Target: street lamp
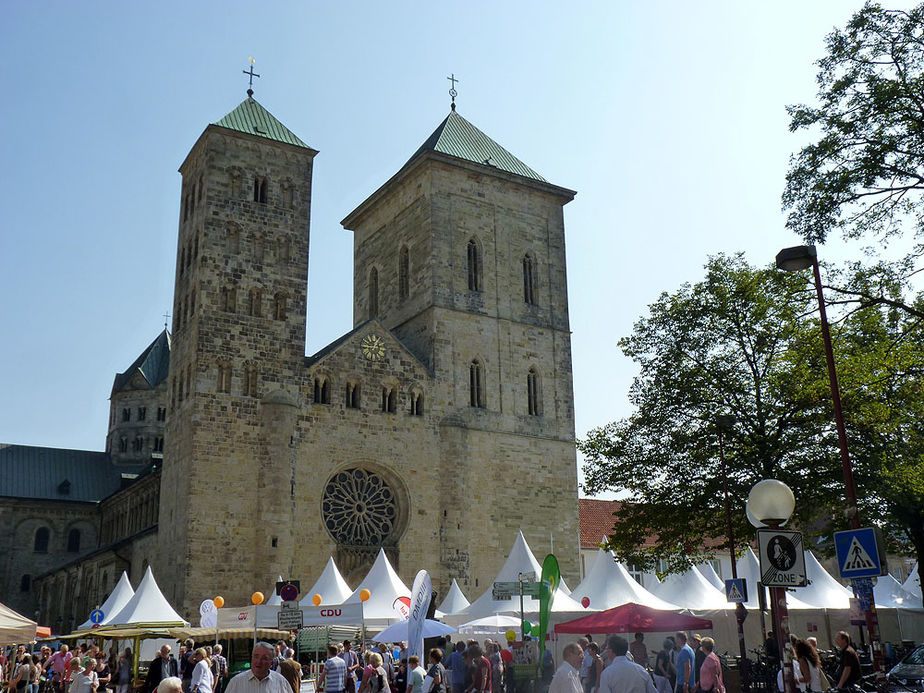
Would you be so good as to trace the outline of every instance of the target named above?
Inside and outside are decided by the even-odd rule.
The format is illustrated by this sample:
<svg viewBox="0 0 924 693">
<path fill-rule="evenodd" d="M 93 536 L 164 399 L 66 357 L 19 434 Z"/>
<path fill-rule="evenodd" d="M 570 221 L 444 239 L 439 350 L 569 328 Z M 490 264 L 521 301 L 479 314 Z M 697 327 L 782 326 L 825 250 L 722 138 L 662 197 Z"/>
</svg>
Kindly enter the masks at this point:
<svg viewBox="0 0 924 693">
<path fill-rule="evenodd" d="M 730 431 L 735 422 L 734 417 L 727 415 L 721 415 L 716 418 L 716 425 L 718 430 L 719 448 L 722 471 L 725 508 L 727 521 L 729 550 L 732 578 L 737 580 L 738 576 L 737 572 L 734 530 L 728 487 L 728 478 L 724 450 L 724 438 L 723 433 Z M 739 601 L 736 605 L 736 617 L 740 656 L 740 677 L 741 689 L 743 693 L 748 693 L 750 686 L 750 674 L 748 666 L 747 653 L 743 625 L 747 612 L 743 604 Z"/>
<path fill-rule="evenodd" d="M 790 518 L 795 507 L 794 495 L 787 485 L 775 479 L 764 479 L 753 486 L 750 492 L 747 503 L 747 508 L 755 521 L 776 530 Z M 792 654 L 789 648 L 789 635 L 788 612 L 786 600 L 786 587 L 769 587 L 775 634 L 783 672 L 784 693 L 794 693 L 796 687 L 793 679 L 792 662 Z"/>
<path fill-rule="evenodd" d="M 778 268 L 790 272 L 800 271 L 812 267 L 820 315 L 821 327 L 839 445 L 847 506 L 847 515 L 852 529 L 859 529 L 861 525 L 858 511 L 856 491 L 848 449 L 847 440 L 829 326 L 826 312 L 816 248 L 813 244 L 782 249 L 776 256 L 776 264 Z M 881 646 L 874 600 L 870 593 L 870 608 L 864 612 L 871 643 L 873 666 L 876 672 L 881 672 Z"/>
</svg>

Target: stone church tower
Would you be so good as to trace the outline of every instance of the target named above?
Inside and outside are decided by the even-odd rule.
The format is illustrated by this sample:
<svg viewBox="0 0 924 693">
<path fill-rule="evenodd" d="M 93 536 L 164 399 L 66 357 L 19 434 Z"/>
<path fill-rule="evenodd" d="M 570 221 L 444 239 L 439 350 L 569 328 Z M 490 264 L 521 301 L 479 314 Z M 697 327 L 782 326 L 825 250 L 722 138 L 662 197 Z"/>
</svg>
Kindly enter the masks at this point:
<svg viewBox="0 0 924 693">
<path fill-rule="evenodd" d="M 166 596 L 189 618 L 202 599 L 221 593 L 229 604 L 245 603 L 252 590 L 269 588 L 278 575 L 313 582 L 331 554 L 352 585 L 361 578 L 382 546 L 408 584 L 418 569 L 428 568 L 438 591 L 453 579 L 475 596 L 488 586 L 519 528 L 541 555 L 553 540 L 565 576 L 578 576 L 578 514 L 570 339 L 566 288 L 563 209 L 575 192 L 551 184 L 459 115 L 454 109 L 400 171 L 343 220 L 354 235 L 354 329 L 314 355 L 305 357 L 307 274 L 312 161 L 316 153 L 249 96 L 233 112 L 206 128 L 183 163 L 172 348 L 155 569 Z"/>
</svg>

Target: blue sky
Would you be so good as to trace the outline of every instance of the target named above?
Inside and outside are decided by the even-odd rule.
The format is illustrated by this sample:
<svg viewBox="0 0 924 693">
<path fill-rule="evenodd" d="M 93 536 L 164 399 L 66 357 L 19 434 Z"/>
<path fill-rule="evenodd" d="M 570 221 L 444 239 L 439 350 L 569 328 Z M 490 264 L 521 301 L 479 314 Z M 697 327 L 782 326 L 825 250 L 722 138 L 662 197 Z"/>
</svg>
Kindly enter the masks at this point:
<svg viewBox="0 0 924 693">
<path fill-rule="evenodd" d="M 565 210 L 578 435 L 629 413 L 627 390 L 637 370 L 615 345 L 660 293 L 701 278 L 708 254 L 741 251 L 754 263 L 769 263 L 779 248 L 799 242 L 784 229 L 780 201 L 788 158 L 804 140 L 788 132 L 785 104 L 813 100 L 816 61 L 832 28 L 843 24 L 861 3 L 838 1 L 704 2 L 440 2 L 54 2 L 34 0 L 5 4 L 0 40 L 4 48 L 0 205 L 0 288 L 3 334 L 0 344 L 0 442 L 102 450 L 112 381 L 157 334 L 172 303 L 180 177 L 175 171 L 204 127 L 229 112 L 245 97 L 247 56 L 256 58 L 255 98 L 320 154 L 316 158 L 312 208 L 307 353 L 312 353 L 352 327 L 352 237 L 338 222 L 399 168 L 449 112 L 449 73 L 457 75 L 459 112 L 550 181 L 579 192 Z"/>
</svg>

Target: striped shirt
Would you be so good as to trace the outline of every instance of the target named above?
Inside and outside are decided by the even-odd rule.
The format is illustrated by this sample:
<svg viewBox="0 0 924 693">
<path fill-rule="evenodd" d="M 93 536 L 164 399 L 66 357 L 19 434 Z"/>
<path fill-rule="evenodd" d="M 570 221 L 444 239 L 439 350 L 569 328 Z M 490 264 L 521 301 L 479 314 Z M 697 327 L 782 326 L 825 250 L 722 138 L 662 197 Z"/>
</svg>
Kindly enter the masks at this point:
<svg viewBox="0 0 924 693">
<path fill-rule="evenodd" d="M 334 693 L 345 690 L 344 680 L 347 670 L 346 664 L 340 656 L 330 657 L 325 663 L 323 672 L 325 677 L 324 690 L 330 693 Z"/>
</svg>

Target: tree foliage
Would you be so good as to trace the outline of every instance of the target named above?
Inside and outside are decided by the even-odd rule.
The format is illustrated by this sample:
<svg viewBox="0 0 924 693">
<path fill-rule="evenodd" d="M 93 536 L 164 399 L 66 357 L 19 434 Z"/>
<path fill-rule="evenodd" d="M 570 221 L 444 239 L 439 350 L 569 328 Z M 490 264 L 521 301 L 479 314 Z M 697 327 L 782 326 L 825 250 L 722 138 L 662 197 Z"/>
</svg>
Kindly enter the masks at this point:
<svg viewBox="0 0 924 693">
<path fill-rule="evenodd" d="M 630 416 L 590 432 L 578 445 L 585 457 L 586 492 L 618 490 L 629 495 L 617 516 L 608 544 L 619 559 L 651 569 L 663 558 L 670 572 L 681 571 L 718 552 L 727 533 L 722 481 L 728 482 L 736 536 L 753 540 L 753 532 L 743 512 L 749 490 L 761 479 L 778 478 L 793 488 L 797 501 L 794 522 L 805 532 L 830 539 L 831 531 L 847 528 L 843 478 L 814 294 L 806 289 L 806 276 L 750 266 L 740 257 L 717 256 L 708 261 L 705 280 L 660 297 L 619 346 L 641 367 L 629 394 L 636 411 Z M 924 403 L 921 392 L 924 346 L 914 317 L 899 308 L 864 309 L 835 328 L 835 344 L 861 513 L 924 553 L 924 494 Z M 721 470 L 716 421 L 721 414 L 736 419 L 724 441 L 727 475 Z"/>
</svg>

